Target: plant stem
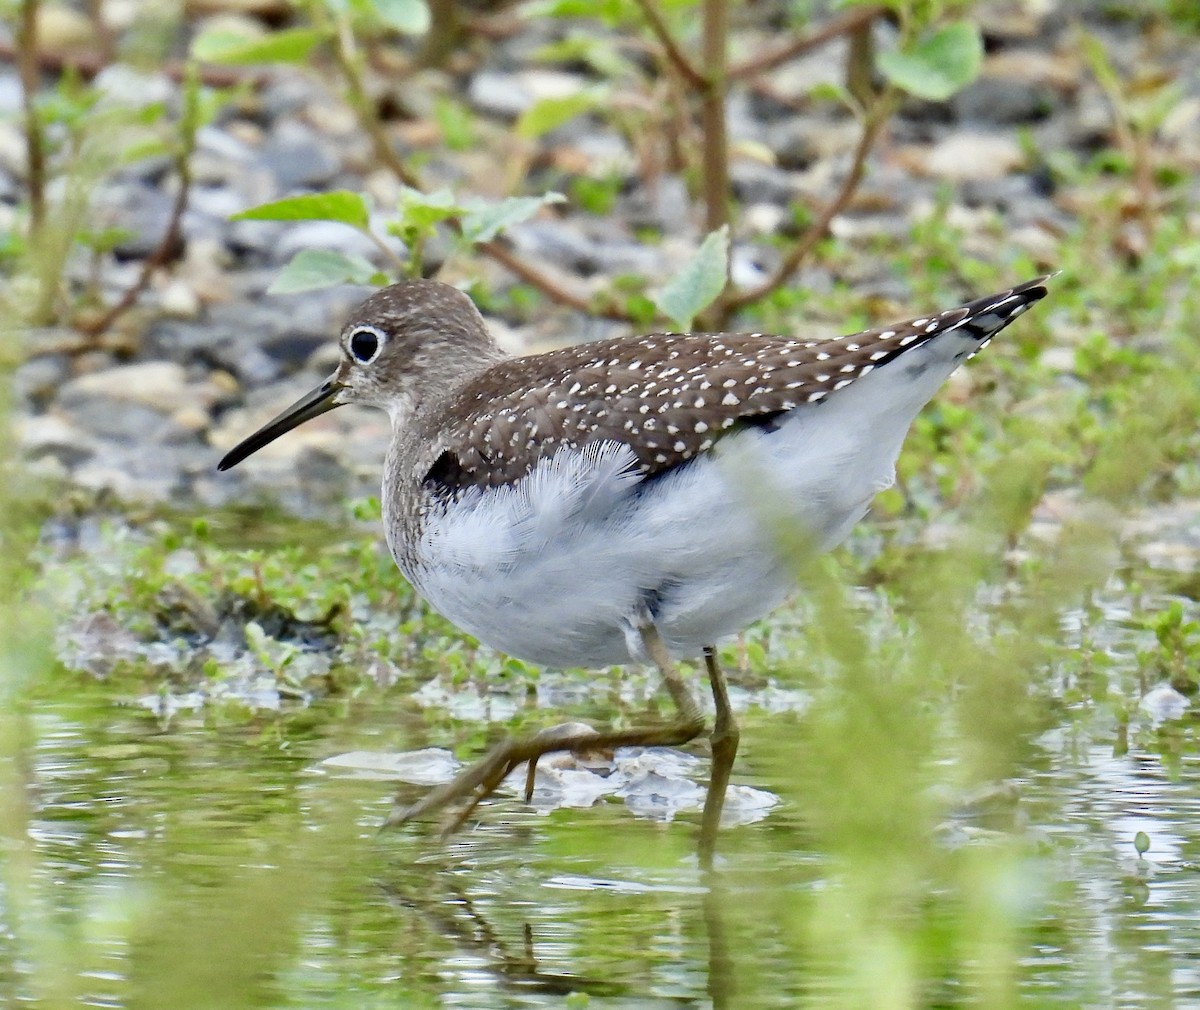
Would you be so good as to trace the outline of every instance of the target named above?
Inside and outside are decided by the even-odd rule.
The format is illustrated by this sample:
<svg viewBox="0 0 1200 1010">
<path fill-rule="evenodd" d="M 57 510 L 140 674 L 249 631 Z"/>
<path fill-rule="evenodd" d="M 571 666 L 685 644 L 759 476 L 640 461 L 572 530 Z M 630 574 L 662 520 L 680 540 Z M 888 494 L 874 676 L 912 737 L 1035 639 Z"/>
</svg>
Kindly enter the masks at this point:
<svg viewBox="0 0 1200 1010">
<path fill-rule="evenodd" d="M 371 140 L 376 156 L 404 185 L 417 190 L 421 189 L 420 181 L 408 168 L 393 148 L 385 133 L 377 111 L 373 102 L 367 93 L 362 72 L 362 59 L 355 44 L 351 28 L 347 19 L 339 18 L 336 25 L 336 43 L 334 47 L 335 60 L 346 85 L 348 101 Z"/>
<path fill-rule="evenodd" d="M 362 61 L 356 49 L 350 27 L 345 19 L 339 19 L 334 54 L 338 68 L 346 84 L 348 100 L 370 140 L 376 156 L 403 185 L 424 192 L 421 180 L 404 162 L 391 145 L 377 111 L 367 92 L 362 72 Z M 476 243 L 476 248 L 525 282 L 530 284 L 556 302 L 581 311 L 597 311 L 588 298 L 570 291 L 496 241 Z M 610 304 L 598 310 L 608 318 L 627 319 L 627 314 Z M 448 224 L 461 235 L 461 224 L 452 219 Z"/>
<path fill-rule="evenodd" d="M 76 322 L 77 328 L 87 336 L 96 336 L 108 330 L 118 318 L 130 309 L 148 286 L 155 271 L 164 265 L 178 248 L 182 240 L 181 223 L 188 204 L 192 182 L 191 159 L 194 153 L 198 122 L 196 101 L 199 84 L 198 71 L 194 70 L 185 76 L 184 107 L 180 129 L 180 144 L 175 160 L 178 187 L 165 231 L 156 247 L 143 262 L 137 278 L 115 303 L 96 320 L 89 322 Z"/>
<path fill-rule="evenodd" d="M 703 164 L 704 196 L 706 212 L 706 231 L 712 232 L 729 223 L 729 178 L 726 106 L 728 81 L 726 73 L 729 20 L 729 0 L 704 0 L 703 58 L 705 70 L 702 93 Z"/>
<path fill-rule="evenodd" d="M 880 6 L 864 6 L 852 9 L 810 34 L 802 36 L 775 49 L 741 63 L 729 69 L 728 78 L 732 81 L 742 80 L 775 68 L 844 34 L 853 34 L 887 13 L 887 8 Z"/>
<path fill-rule="evenodd" d="M 692 63 L 679 46 L 673 36 L 654 0 L 635 0 L 653 33 L 659 41 L 669 61 L 692 88 L 703 89 L 706 85 L 706 77 Z M 707 25 L 708 9 L 707 2 L 705 16 Z"/>
<path fill-rule="evenodd" d="M 834 217 L 844 209 L 861 182 L 867 158 L 878 136 L 889 117 L 894 97 L 888 93 L 877 101 L 864 120 L 862 133 L 853 153 L 851 167 L 838 192 L 801 236 L 772 275 L 760 285 L 738 292 L 725 299 L 720 307 L 723 313 L 722 322 L 733 312 L 762 298 L 787 282 L 795 271 L 819 241 L 825 236 Z"/>
<path fill-rule="evenodd" d="M 36 106 L 36 96 L 40 83 L 37 28 L 39 0 L 22 0 L 16 45 L 22 89 L 22 102 L 24 129 L 27 150 L 26 171 L 30 210 L 30 236 L 35 239 L 44 229 L 46 218 L 45 188 L 46 184 L 46 170 L 44 136 L 40 116 Z"/>
</svg>

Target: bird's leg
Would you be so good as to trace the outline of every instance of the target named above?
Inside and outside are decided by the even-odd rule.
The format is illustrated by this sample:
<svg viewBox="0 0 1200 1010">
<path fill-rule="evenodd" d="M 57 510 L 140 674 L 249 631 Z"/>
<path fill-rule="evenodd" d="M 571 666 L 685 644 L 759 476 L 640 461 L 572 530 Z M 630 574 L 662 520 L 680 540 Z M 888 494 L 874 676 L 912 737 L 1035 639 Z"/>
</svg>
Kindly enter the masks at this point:
<svg viewBox="0 0 1200 1010">
<path fill-rule="evenodd" d="M 714 728 L 710 737 L 712 756 L 712 769 L 702 817 L 700 840 L 700 861 L 704 868 L 711 868 L 717 833 L 729 780 L 740 737 L 740 732 L 730 706 L 725 676 L 718 662 L 715 647 L 707 645 L 704 649 L 704 659 L 712 690 L 716 712 Z"/>
<path fill-rule="evenodd" d="M 401 825 L 414 818 L 461 800 L 465 804 L 444 829 L 447 835 L 458 829 L 482 799 L 490 795 L 513 770 L 528 761 L 525 796 L 527 803 L 531 797 L 536 762 L 543 754 L 565 751 L 582 752 L 626 746 L 677 746 L 692 740 L 704 730 L 704 720 L 701 711 L 671 661 L 657 629 L 649 621 L 637 628 L 647 654 L 656 665 L 679 712 L 677 720 L 663 726 L 600 731 L 579 723 L 565 724 L 544 729 L 530 736 L 504 740 L 477 762 L 409 807 L 395 807 L 385 822 L 385 827 Z"/>
</svg>

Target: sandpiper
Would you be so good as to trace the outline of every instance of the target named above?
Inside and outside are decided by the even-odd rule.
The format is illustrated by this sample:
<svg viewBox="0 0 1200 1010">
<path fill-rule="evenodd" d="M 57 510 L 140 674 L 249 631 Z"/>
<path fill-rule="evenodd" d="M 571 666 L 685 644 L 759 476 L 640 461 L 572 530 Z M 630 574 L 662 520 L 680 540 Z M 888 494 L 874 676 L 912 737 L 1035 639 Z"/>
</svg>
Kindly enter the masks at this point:
<svg viewBox="0 0 1200 1010">
<path fill-rule="evenodd" d="M 224 455 L 218 469 L 227 470 L 286 431 L 343 403 L 363 403 L 388 411 L 393 431 L 381 488 L 387 542 L 397 566 L 436 610 L 489 646 L 538 665 L 582 667 L 649 661 L 656 665 L 680 713 L 676 722 L 644 729 L 600 731 L 575 723 L 504 743 L 453 781 L 391 816 L 392 824 L 463 799 L 456 825 L 517 766 L 528 760 L 527 797 L 538 756 L 551 751 L 687 742 L 702 732 L 705 720 L 672 659 L 703 655 L 714 697 L 713 775 L 701 839 L 714 833 L 738 737 L 714 645 L 776 607 L 793 587 L 797 559 L 780 532 L 784 522 L 813 554 L 836 547 L 894 477 L 894 465 L 911 422 L 947 376 L 1046 292 L 1044 277 L 927 317 L 829 340 L 753 333 L 663 333 L 598 341 L 522 357 L 505 356 L 467 295 L 443 283 L 416 279 L 380 289 L 359 306 L 340 334 L 342 361 L 330 379 Z"/>
</svg>

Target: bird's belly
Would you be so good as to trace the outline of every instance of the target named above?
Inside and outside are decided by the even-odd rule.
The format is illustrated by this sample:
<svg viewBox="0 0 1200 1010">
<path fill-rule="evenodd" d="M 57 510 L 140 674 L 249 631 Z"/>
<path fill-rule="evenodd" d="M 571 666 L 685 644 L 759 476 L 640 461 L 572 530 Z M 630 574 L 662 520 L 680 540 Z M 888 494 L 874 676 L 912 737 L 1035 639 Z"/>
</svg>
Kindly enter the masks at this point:
<svg viewBox="0 0 1200 1010">
<path fill-rule="evenodd" d="M 420 566 L 406 573 L 435 609 L 489 646 L 527 661 L 550 666 L 602 666 L 644 659 L 632 633 L 639 614 L 650 615 L 673 656 L 697 656 L 703 646 L 735 633 L 780 603 L 791 585 L 789 570 L 771 537 L 764 535 L 752 518 L 727 502 L 698 513 L 681 491 L 669 491 L 639 508 L 639 502 L 618 517 L 575 524 L 560 540 L 546 544 L 526 543 L 505 554 L 502 561 L 484 558 L 470 573 L 441 565 L 435 552 L 428 553 Z"/>
<path fill-rule="evenodd" d="M 576 457 L 561 465 L 542 463 L 536 480 L 523 487 L 491 489 L 449 505 L 427 522 L 416 551 L 393 551 L 406 575 L 436 610 L 489 646 L 530 662 L 552 666 L 601 666 L 643 659 L 633 627 L 641 613 L 650 615 L 672 655 L 686 658 L 737 632 L 781 603 L 793 584 L 798 545 L 808 554 L 826 551 L 843 539 L 891 470 L 892 458 L 865 474 L 831 473 L 838 460 L 826 463 L 803 435 L 805 467 L 796 467 L 792 445 L 798 429 L 788 424 L 773 432 L 750 431 L 725 439 L 723 452 L 705 456 L 650 481 L 608 469 L 581 468 Z"/>
</svg>

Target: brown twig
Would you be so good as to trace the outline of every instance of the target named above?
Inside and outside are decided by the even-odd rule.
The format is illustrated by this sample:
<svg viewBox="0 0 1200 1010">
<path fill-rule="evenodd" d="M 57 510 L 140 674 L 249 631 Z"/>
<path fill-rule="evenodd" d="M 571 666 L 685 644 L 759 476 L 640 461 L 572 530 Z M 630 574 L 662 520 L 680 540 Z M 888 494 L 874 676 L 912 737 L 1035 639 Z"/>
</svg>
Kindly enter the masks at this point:
<svg viewBox="0 0 1200 1010">
<path fill-rule="evenodd" d="M 46 218 L 45 185 L 45 152 L 43 131 L 35 100 L 40 81 L 37 28 L 39 1 L 35 0 L 22 0 L 16 47 L 19 60 L 19 72 L 22 89 L 23 122 L 27 151 L 26 170 L 30 210 L 30 234 L 36 236 L 43 230 Z"/>
<path fill-rule="evenodd" d="M 836 18 L 814 32 L 800 37 L 773 50 L 729 68 L 728 77 L 730 81 L 742 80 L 775 68 L 826 43 L 839 36 L 852 33 L 887 13 L 887 8 L 879 5 L 855 8 Z"/>
<path fill-rule="evenodd" d="M 76 321 L 76 328 L 88 336 L 95 336 L 108 330 L 118 318 L 130 309 L 148 286 L 155 271 L 163 267 L 180 244 L 182 219 L 188 205 L 192 180 L 191 159 L 195 149 L 195 138 L 198 125 L 195 101 L 197 78 L 193 77 L 185 86 L 184 110 L 182 116 L 180 147 L 175 159 L 178 187 L 166 228 L 158 244 L 142 264 L 136 279 L 113 305 L 97 319 L 90 321 Z"/>
<path fill-rule="evenodd" d="M 674 38 L 654 0 L 635 0 L 653 33 L 659 41 L 669 61 L 686 81 L 694 88 L 703 89 L 706 85 L 707 77 L 695 67 L 680 48 Z"/>
<path fill-rule="evenodd" d="M 707 232 L 715 231 L 729 223 L 729 165 L 726 120 L 726 100 L 728 84 L 726 72 L 729 22 L 729 0 L 704 0 L 703 57 L 705 72 L 702 87 L 703 176 Z"/>
<path fill-rule="evenodd" d="M 356 47 L 349 23 L 344 19 L 339 19 L 337 26 L 337 36 L 334 52 L 335 62 L 346 84 L 348 101 L 367 133 L 377 158 L 407 187 L 418 190 L 422 189 L 419 179 L 409 169 L 393 148 L 386 134 L 374 103 L 367 92 L 362 73 L 362 61 Z"/>
<path fill-rule="evenodd" d="M 92 25 L 94 37 L 99 48 L 99 58 L 106 65 L 112 62 L 116 54 L 116 44 L 114 35 L 104 16 L 103 0 L 85 0 L 85 6 L 88 17 Z"/>
<path fill-rule="evenodd" d="M 343 20 L 338 26 L 337 43 L 334 48 L 335 60 L 347 87 L 347 97 L 369 138 L 377 158 L 404 185 L 414 190 L 425 191 L 420 178 L 407 166 L 391 144 L 375 106 L 367 92 L 362 74 L 361 65 L 349 27 Z M 530 284 L 557 303 L 582 311 L 597 312 L 597 307 L 586 297 L 570 291 L 495 240 L 478 243 L 475 247 L 525 282 Z M 611 318 L 627 319 L 628 315 L 611 305 L 599 308 L 600 313 Z M 457 232 L 461 232 L 461 224 L 454 219 L 449 224 Z"/>
<path fill-rule="evenodd" d="M 556 302 L 581 311 L 601 314 L 608 318 L 629 319 L 628 314 L 620 311 L 611 305 L 600 307 L 593 305 L 589 299 L 566 289 L 498 242 L 492 241 L 477 243 L 476 247 L 519 278 L 535 287 Z"/>
<path fill-rule="evenodd" d="M 844 209 L 858 187 L 864 173 L 867 158 L 888 116 L 886 109 L 892 99 L 886 97 L 880 99 L 864 121 L 863 130 L 853 154 L 851 167 L 838 192 L 806 230 L 770 277 L 759 285 L 736 293 L 724 299 L 719 308 L 723 320 L 735 311 L 762 298 L 787 282 L 816 244 L 825 236 L 834 217 Z"/>
</svg>

